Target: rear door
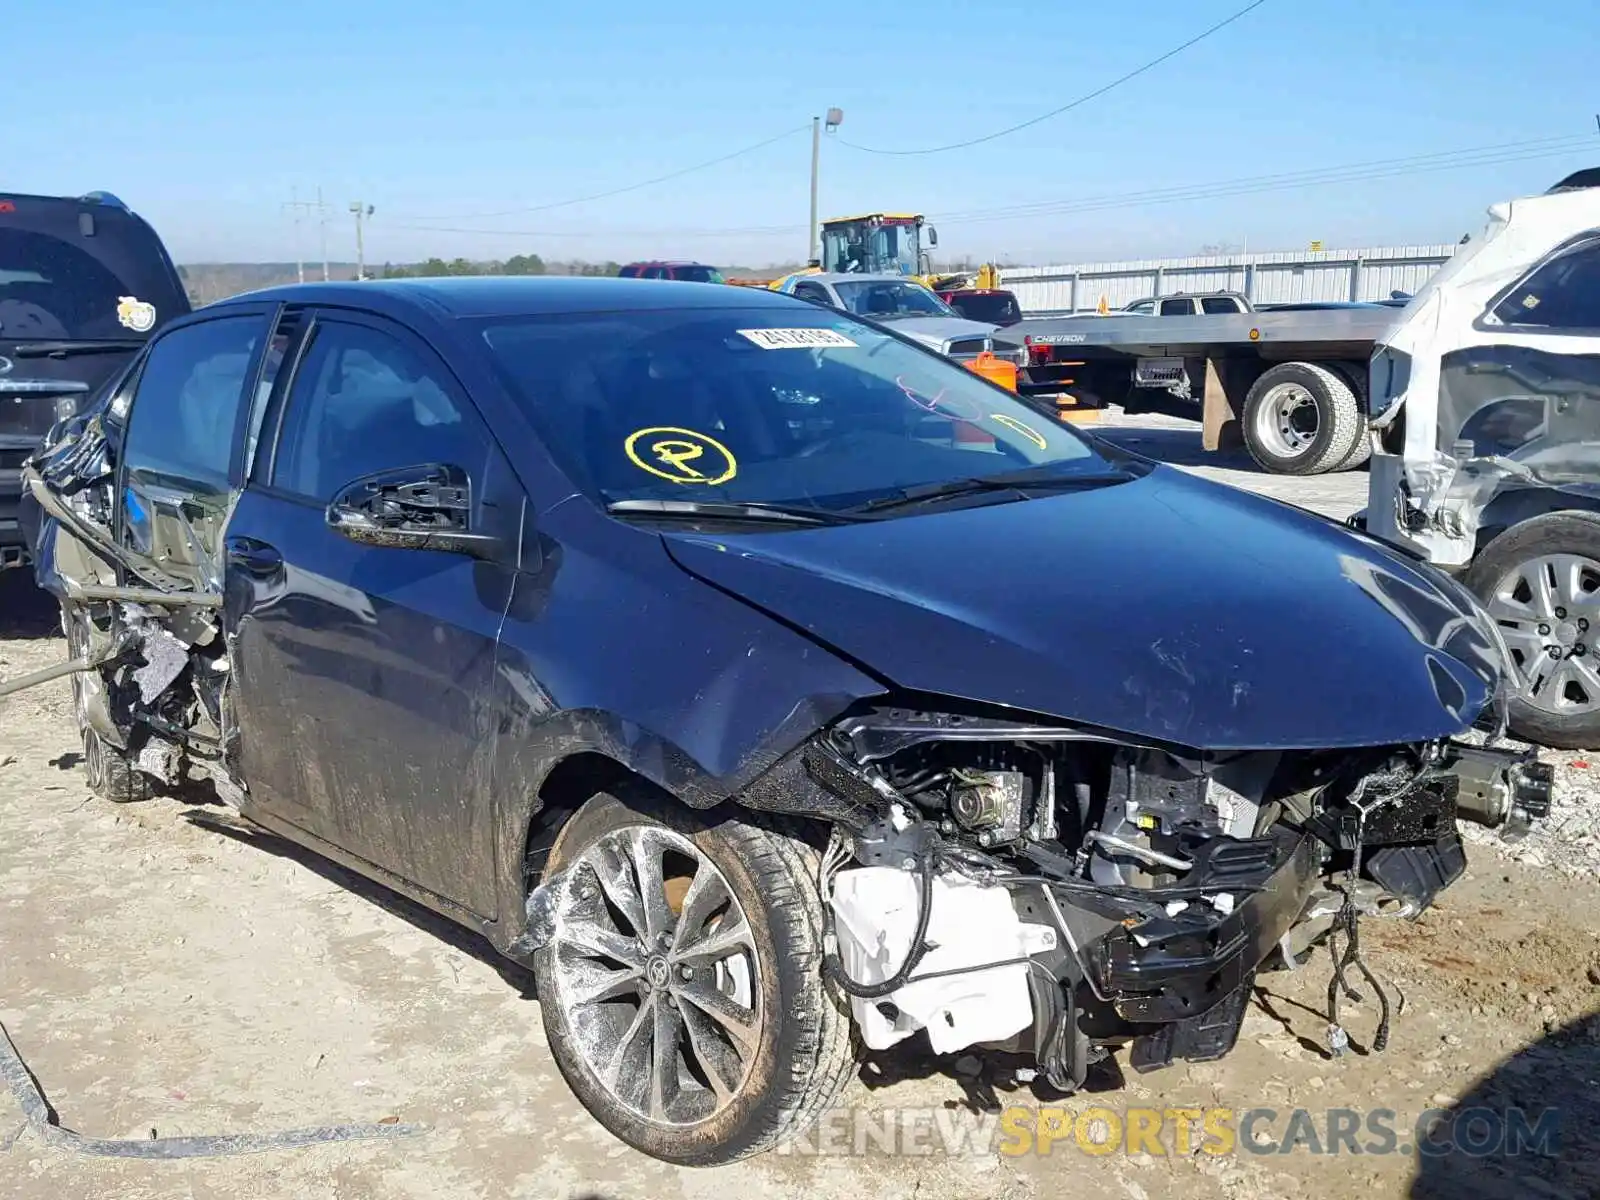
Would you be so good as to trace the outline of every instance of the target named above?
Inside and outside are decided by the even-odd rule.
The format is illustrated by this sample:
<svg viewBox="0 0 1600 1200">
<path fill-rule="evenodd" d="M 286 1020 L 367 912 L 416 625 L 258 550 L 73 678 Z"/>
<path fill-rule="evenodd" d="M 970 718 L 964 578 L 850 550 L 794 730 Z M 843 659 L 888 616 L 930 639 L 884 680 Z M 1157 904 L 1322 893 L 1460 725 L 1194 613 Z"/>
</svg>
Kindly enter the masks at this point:
<svg viewBox="0 0 1600 1200">
<path fill-rule="evenodd" d="M 243 767 L 261 809 L 483 917 L 495 916 L 494 880 L 468 865 L 492 862 L 493 813 L 489 787 L 496 728 L 490 702 L 498 634 L 514 579 L 514 567 L 440 551 L 356 543 L 328 526 L 327 505 L 347 484 L 375 473 L 438 463 L 462 469 L 476 526 L 516 542 L 523 491 L 468 397 L 440 357 L 410 330 L 373 316 L 316 312 L 289 384 L 277 389 L 248 487 L 229 526 L 230 622 L 234 631 Z"/>
</svg>

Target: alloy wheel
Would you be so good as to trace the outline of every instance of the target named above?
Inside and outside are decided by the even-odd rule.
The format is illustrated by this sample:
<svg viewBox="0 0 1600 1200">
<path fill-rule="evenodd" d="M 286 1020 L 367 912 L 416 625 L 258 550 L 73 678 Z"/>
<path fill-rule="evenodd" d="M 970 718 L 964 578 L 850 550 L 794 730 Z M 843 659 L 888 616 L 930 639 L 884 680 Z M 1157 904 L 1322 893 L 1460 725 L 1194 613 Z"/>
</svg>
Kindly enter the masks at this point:
<svg viewBox="0 0 1600 1200">
<path fill-rule="evenodd" d="M 1532 558 L 1507 572 L 1497 584 L 1486 608 L 1496 621 L 1516 667 L 1518 693 L 1534 707 L 1556 715 L 1579 715 L 1600 708 L 1600 664 L 1595 657 L 1600 637 L 1600 561 L 1576 554 L 1553 554 Z"/>
<path fill-rule="evenodd" d="M 725 877 L 688 837 L 656 825 L 631 825 L 602 836 L 574 861 L 558 897 L 553 962 L 554 995 L 587 1068 L 617 1102 L 642 1119 L 669 1126 L 693 1126 L 715 1117 L 736 1099 L 748 1077 L 763 1033 L 761 961 L 747 918 Z"/>
</svg>

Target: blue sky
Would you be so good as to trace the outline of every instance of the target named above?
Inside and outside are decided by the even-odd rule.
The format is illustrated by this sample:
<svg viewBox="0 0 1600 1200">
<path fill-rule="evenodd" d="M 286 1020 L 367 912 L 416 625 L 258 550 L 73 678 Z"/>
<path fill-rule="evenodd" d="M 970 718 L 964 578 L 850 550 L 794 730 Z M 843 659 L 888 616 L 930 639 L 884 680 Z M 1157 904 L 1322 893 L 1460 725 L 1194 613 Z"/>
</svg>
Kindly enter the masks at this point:
<svg viewBox="0 0 1600 1200">
<path fill-rule="evenodd" d="M 538 252 L 548 258 L 681 257 L 758 264 L 804 256 L 808 202 L 809 130 L 720 166 L 609 199 L 534 213 L 484 217 L 622 187 L 798 129 L 831 105 L 844 110 L 840 139 L 890 149 L 947 144 L 1025 120 L 1096 88 L 1242 8 L 1246 0 L 1002 0 L 870 5 L 628 0 L 583 4 L 506 0 L 445 4 L 398 0 L 281 0 L 266 8 L 241 3 L 7 0 L 3 54 L 8 115 L 0 188 L 48 193 L 110 189 L 150 218 L 180 261 L 291 259 L 295 242 L 282 202 L 321 189 L 331 206 L 330 255 L 354 257 L 350 200 L 370 202 L 368 261 Z M 1053 120 L 964 151 L 920 156 L 871 155 L 829 139 L 823 144 L 822 215 L 869 209 L 919 209 L 940 229 L 940 252 L 1038 263 L 1189 253 L 1217 243 L 1260 249 L 1450 241 L 1479 226 L 1488 203 L 1543 189 L 1574 168 L 1600 164 L 1599 93 L 1586 94 L 1600 40 L 1600 7 L 1591 0 L 1272 0 L 1146 75 Z M 1556 155 L 1403 176 L 1154 204 L 1081 201 L 1491 146 L 1587 138 Z M 1004 217 L 1003 209 L 1077 201 L 1079 208 Z M 308 257 L 317 253 L 314 226 L 301 234 Z"/>
</svg>

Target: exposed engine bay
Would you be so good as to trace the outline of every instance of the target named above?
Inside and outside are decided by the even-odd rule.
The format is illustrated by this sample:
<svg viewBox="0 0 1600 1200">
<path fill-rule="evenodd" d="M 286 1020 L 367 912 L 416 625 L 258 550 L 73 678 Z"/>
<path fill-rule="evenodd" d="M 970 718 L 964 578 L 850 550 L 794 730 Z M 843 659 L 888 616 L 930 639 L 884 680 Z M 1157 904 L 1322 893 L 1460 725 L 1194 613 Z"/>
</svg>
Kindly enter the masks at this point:
<svg viewBox="0 0 1600 1200">
<path fill-rule="evenodd" d="M 1195 756 L 1070 729 L 1026 726 L 990 719 L 879 709 L 840 724 L 805 750 L 805 771 L 844 804 L 818 880 L 836 941 L 826 971 L 847 994 L 865 1043 L 881 1050 L 923 1029 L 937 1054 L 973 1047 L 1033 1055 L 1051 1085 L 1070 1092 L 1107 1047 L 1127 1044 L 1136 1070 L 1221 1057 L 1233 1047 L 1257 970 L 1296 966 L 1331 932 L 1352 937 L 1362 915 L 1416 916 L 1466 869 L 1458 818 L 1516 833 L 1549 810 L 1550 772 L 1530 756 L 1454 742 L 1318 752 L 1257 752 Z M 1334 1013 L 1330 1033 L 1337 1052 L 1345 1042 Z M 1352 944 L 1342 965 L 1364 971 Z"/>
</svg>

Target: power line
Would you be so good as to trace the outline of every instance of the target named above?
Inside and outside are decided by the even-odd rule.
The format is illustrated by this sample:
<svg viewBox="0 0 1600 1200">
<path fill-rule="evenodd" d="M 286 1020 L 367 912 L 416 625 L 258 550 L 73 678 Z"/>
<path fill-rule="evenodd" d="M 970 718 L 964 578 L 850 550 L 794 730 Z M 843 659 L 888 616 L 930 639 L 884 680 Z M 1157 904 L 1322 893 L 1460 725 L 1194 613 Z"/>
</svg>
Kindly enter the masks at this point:
<svg viewBox="0 0 1600 1200">
<path fill-rule="evenodd" d="M 587 203 L 640 190 L 722 164 L 762 149 L 811 128 L 808 122 L 760 142 L 718 157 L 653 178 L 639 181 L 619 188 L 551 203 L 507 210 L 436 216 L 420 216 L 411 213 L 411 219 L 427 221 L 478 220 L 540 212 Z"/>
<path fill-rule="evenodd" d="M 940 221 L 954 224 L 1095 211 L 1112 208 L 1257 194 L 1302 187 L 1373 180 L 1554 157 L 1600 145 L 1592 135 L 1551 138 L 1341 165 L 1303 171 L 1072 199 L 1043 201 L 994 209 L 969 210 L 940 215 Z"/>
<path fill-rule="evenodd" d="M 1071 199 L 1042 201 L 1021 205 L 936 214 L 939 222 L 960 225 L 1099 211 L 1107 209 L 1222 198 L 1341 183 L 1360 182 L 1562 156 L 1600 144 L 1593 135 L 1552 137 L 1353 163 L 1310 170 Z M 598 235 L 673 238 L 722 238 L 731 236 L 791 234 L 806 227 L 798 224 L 715 228 L 567 230 L 513 230 L 410 224 L 388 226 L 409 231 L 500 237 L 549 238 L 589 238 Z"/>
<path fill-rule="evenodd" d="M 1236 22 L 1264 4 L 1268 0 L 1253 0 L 1253 2 L 1181 44 L 1104 85 L 1060 107 L 1023 122 L 976 138 L 934 147 L 896 150 L 867 147 L 839 138 L 840 143 L 858 151 L 881 155 L 904 156 L 935 154 L 969 147 L 997 139 L 1044 122 L 1087 103 L 1144 74 Z"/>
</svg>

